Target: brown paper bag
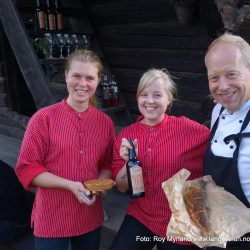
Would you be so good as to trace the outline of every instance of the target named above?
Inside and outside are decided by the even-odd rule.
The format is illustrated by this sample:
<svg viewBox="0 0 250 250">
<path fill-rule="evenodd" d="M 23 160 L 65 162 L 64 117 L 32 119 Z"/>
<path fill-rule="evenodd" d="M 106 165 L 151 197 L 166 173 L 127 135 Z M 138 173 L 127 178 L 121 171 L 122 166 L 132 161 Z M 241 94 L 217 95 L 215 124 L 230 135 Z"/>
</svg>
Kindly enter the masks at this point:
<svg viewBox="0 0 250 250">
<path fill-rule="evenodd" d="M 193 180 L 187 180 L 190 175 L 189 171 L 185 169 L 182 169 L 171 178 L 162 183 L 162 187 L 167 197 L 172 214 L 167 229 L 167 237 L 173 237 L 182 240 L 187 240 L 192 242 L 199 247 L 214 246 L 225 248 L 227 241 L 232 241 L 237 239 L 250 231 L 250 210 L 240 201 L 233 195 L 222 188 L 216 185 L 210 176 L 206 176 Z"/>
</svg>

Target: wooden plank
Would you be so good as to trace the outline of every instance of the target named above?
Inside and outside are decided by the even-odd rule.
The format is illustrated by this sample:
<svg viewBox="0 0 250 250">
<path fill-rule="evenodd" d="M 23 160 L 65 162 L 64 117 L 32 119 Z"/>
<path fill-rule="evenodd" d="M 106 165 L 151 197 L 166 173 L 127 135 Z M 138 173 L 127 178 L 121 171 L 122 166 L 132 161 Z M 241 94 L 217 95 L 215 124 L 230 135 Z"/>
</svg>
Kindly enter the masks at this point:
<svg viewBox="0 0 250 250">
<path fill-rule="evenodd" d="M 161 35 L 181 37 L 189 37 L 187 36 L 196 37 L 205 37 L 211 41 L 211 38 L 207 34 L 205 27 L 199 24 L 194 24 L 188 27 L 175 21 L 168 21 L 164 20 L 163 22 L 155 22 L 153 20 L 142 23 L 135 23 L 132 25 L 128 23 L 126 24 L 119 24 L 109 25 L 105 22 L 98 25 L 98 33 L 105 34 L 120 34 L 143 35 Z"/>
<path fill-rule="evenodd" d="M 170 75 L 171 73 L 173 79 L 177 85 L 177 86 L 193 88 L 194 89 L 205 91 L 208 91 L 208 82 L 207 75 L 204 71 L 204 73 L 199 73 L 181 72 L 170 72 Z"/>
<path fill-rule="evenodd" d="M 208 92 L 208 87 L 207 74 L 205 73 L 199 73 L 179 72 L 170 72 L 171 75 L 174 81 L 177 85 L 177 89 L 180 87 L 182 87 L 199 90 L 203 91 Z M 112 69 L 121 90 L 125 92 L 130 92 L 135 93 L 140 78 L 145 71 L 145 70 L 124 69 L 118 68 L 114 68 Z"/>
<path fill-rule="evenodd" d="M 170 112 L 170 115 L 177 116 L 185 116 L 196 121 L 200 121 L 201 117 L 201 103 L 197 102 L 190 101 L 177 99 L 174 102 Z M 140 113 L 138 109 L 137 102 L 134 94 L 128 93 L 124 93 L 124 96 L 130 111 L 133 117 L 137 117 Z"/>
<path fill-rule="evenodd" d="M 9 41 L 11 47 L 16 57 L 19 66 L 28 87 L 34 99 L 34 101 L 38 109 L 39 108 L 52 104 L 54 100 L 53 96 L 48 86 L 48 81 L 38 61 L 36 53 L 29 37 L 26 31 L 19 12 L 14 4 L 11 0 L 4 1 L 0 1 L 0 16 L 3 27 L 6 35 Z"/>
<path fill-rule="evenodd" d="M 178 117 L 181 116 L 185 116 L 189 118 L 198 122 L 200 121 L 201 115 L 201 104 L 195 102 L 191 102 L 183 100 L 176 100 L 173 104 L 170 114 Z"/>
<path fill-rule="evenodd" d="M 177 97 L 177 99 L 182 99 L 188 101 L 193 101 L 197 102 L 202 103 L 209 94 L 209 91 L 204 91 L 196 89 L 195 89 L 188 87 L 182 87 L 178 86 Z"/>
<path fill-rule="evenodd" d="M 165 0 L 142 0 L 144 1 L 138 0 L 123 0 L 115 1 L 117 0 L 107 1 L 102 1 L 98 3 L 96 3 L 93 1 L 88 2 L 84 0 L 85 1 L 82 0 L 85 7 L 88 11 L 92 11 L 93 13 L 97 12 L 98 13 L 106 13 L 110 15 L 110 12 L 128 12 L 133 11 L 131 12 L 146 10 L 146 11 L 150 10 L 154 11 L 157 10 L 166 11 L 165 14 L 168 14 L 168 9 L 171 12 L 175 11 L 174 10 L 173 6 L 169 4 L 169 2 Z M 139 12 L 138 12 L 138 16 L 139 16 Z"/>
<path fill-rule="evenodd" d="M 209 45 L 211 40 L 204 37 L 186 37 L 184 36 L 182 37 L 159 35 L 138 35 L 118 34 L 114 33 L 112 34 L 103 34 L 99 35 L 100 40 L 102 47 L 129 48 L 150 48 L 155 49 L 153 48 L 164 49 L 192 49 L 196 50 L 200 49 L 205 51 Z"/>
<path fill-rule="evenodd" d="M 145 8 L 153 8 L 151 9 L 159 8 L 159 6 L 163 7 L 163 8 L 171 6 L 168 1 L 164 0 L 153 0 L 155 1 L 149 0 L 118 0 L 120 1 L 114 0 L 82 0 L 84 3 L 86 7 L 92 7 L 92 6 L 96 8 L 104 8 L 106 7 L 112 9 L 119 9 L 121 8 L 129 10 L 130 9 L 136 9 L 144 7 Z M 143 7 L 142 5 L 143 3 Z"/>
<path fill-rule="evenodd" d="M 132 23 L 139 22 L 165 21 L 168 20 L 176 20 L 176 17 L 174 9 L 171 5 L 169 5 L 168 1 L 162 0 L 158 0 L 154 1 L 143 1 L 143 7 L 141 1 L 115 1 L 107 3 L 105 2 L 101 4 L 95 4 L 90 3 L 87 7 L 86 4 L 88 15 L 90 19 L 94 17 L 93 21 L 101 23 L 110 24 Z"/>
<path fill-rule="evenodd" d="M 160 22 L 168 21 L 173 20 L 171 21 L 176 21 L 176 17 L 174 12 L 165 13 L 168 11 L 150 10 L 145 10 L 143 9 L 139 11 L 140 13 L 138 14 L 138 10 L 132 11 L 116 11 L 112 12 L 105 9 L 106 11 L 105 13 L 104 11 L 98 12 L 88 11 L 88 15 L 91 19 L 91 16 L 95 16 L 95 17 L 99 23 L 111 24 L 115 24 L 136 23 L 142 23 L 155 21 Z"/>
<path fill-rule="evenodd" d="M 170 71 L 193 72 L 205 72 L 204 57 L 204 52 L 200 51 L 188 50 L 171 50 L 147 49 L 122 49 L 108 48 L 104 48 L 104 53 L 106 54 L 106 58 L 109 63 L 111 67 L 122 68 L 145 69 L 154 67 L 159 68 L 166 68 Z"/>
<path fill-rule="evenodd" d="M 194 102 L 202 103 L 206 98 L 209 94 L 209 91 L 205 91 L 194 89 L 187 87 L 182 87 L 178 86 L 177 94 L 176 99 L 177 99 Z M 136 99 L 136 92 L 126 92 L 121 88 L 123 95 L 129 95 L 129 102 L 134 102 Z"/>
</svg>

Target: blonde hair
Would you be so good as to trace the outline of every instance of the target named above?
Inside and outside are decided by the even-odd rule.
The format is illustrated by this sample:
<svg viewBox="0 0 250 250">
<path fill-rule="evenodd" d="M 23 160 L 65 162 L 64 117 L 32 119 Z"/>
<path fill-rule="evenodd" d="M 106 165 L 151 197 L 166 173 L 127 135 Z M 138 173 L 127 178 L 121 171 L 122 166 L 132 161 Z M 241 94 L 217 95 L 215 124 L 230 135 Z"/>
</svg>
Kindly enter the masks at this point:
<svg viewBox="0 0 250 250">
<path fill-rule="evenodd" d="M 215 45 L 221 42 L 222 43 L 229 43 L 234 45 L 239 48 L 240 51 L 242 56 L 243 62 L 246 65 L 244 66 L 250 67 L 250 45 L 241 37 L 236 35 L 230 34 L 232 33 L 225 32 L 225 33 L 214 40 L 209 46 L 206 52 L 205 60 L 208 53 Z"/>
<path fill-rule="evenodd" d="M 95 64 L 98 70 L 98 77 L 100 82 L 103 70 L 103 65 L 101 60 L 97 54 L 93 51 L 87 50 L 77 50 L 68 56 L 67 59 L 65 68 L 65 72 L 68 73 L 72 65 L 73 61 L 78 61 L 86 63 L 91 63 Z M 95 105 L 96 103 L 96 99 L 95 95 L 90 98 L 89 102 L 91 105 Z"/>
<path fill-rule="evenodd" d="M 153 68 L 148 70 L 141 76 L 137 89 L 137 91 L 136 95 L 137 99 L 144 90 L 147 87 L 155 81 L 155 80 L 160 79 L 162 80 L 163 86 L 170 100 L 170 106 L 171 106 L 174 99 L 174 97 L 176 93 L 176 85 L 172 79 L 170 74 L 169 73 L 166 69 L 157 69 Z"/>
</svg>

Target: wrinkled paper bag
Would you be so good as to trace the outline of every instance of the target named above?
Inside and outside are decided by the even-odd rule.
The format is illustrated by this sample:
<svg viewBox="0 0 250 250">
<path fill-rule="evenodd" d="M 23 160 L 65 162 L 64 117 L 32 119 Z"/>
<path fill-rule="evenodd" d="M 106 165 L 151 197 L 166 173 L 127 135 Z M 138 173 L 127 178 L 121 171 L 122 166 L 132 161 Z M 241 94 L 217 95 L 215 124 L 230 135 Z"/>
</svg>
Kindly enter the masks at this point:
<svg viewBox="0 0 250 250">
<path fill-rule="evenodd" d="M 201 248 L 209 246 L 215 246 L 225 248 L 227 241 L 233 241 L 247 233 L 250 232 L 250 210 L 240 201 L 233 195 L 222 188 L 216 185 L 210 176 L 206 176 L 193 180 L 187 180 L 190 175 L 189 171 L 185 169 L 182 169 L 171 178 L 162 183 L 162 187 L 167 197 L 172 214 L 167 229 L 167 237 L 173 237 L 180 240 L 190 241 Z M 210 228 L 209 233 L 204 234 L 201 230 L 190 217 L 183 198 L 183 191 L 186 186 L 192 187 L 192 185 L 197 185 L 201 180 L 205 183 L 204 187 L 206 195 L 204 200 L 205 204 L 204 205 L 208 212 Z"/>
</svg>

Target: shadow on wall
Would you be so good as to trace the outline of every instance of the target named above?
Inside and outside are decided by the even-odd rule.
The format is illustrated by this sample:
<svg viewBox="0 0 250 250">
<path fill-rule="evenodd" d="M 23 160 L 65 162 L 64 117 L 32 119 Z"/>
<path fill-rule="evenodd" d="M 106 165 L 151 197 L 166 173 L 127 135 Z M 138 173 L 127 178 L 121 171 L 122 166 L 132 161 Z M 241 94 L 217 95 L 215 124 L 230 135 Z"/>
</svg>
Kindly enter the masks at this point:
<svg viewBox="0 0 250 250">
<path fill-rule="evenodd" d="M 215 105 L 215 104 L 211 95 L 208 95 L 203 102 L 201 106 L 200 122 L 209 128 L 210 128 L 211 122 L 211 117 L 212 111 Z"/>
</svg>

